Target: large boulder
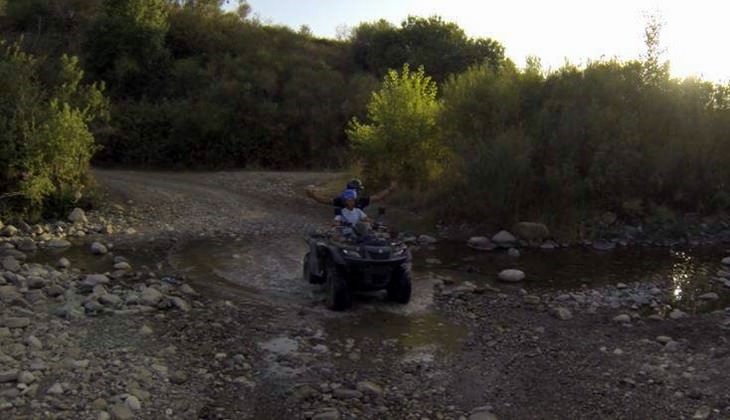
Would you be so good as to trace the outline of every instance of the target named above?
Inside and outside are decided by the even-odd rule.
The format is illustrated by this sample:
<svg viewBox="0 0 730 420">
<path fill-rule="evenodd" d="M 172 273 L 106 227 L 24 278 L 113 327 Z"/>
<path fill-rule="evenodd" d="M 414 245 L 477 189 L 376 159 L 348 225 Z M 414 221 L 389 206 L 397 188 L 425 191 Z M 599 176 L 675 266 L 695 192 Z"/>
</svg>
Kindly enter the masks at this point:
<svg viewBox="0 0 730 420">
<path fill-rule="evenodd" d="M 519 282 L 524 280 L 526 276 L 524 272 L 520 270 L 514 269 L 507 269 L 501 271 L 498 275 L 498 280 L 505 282 Z"/>
<path fill-rule="evenodd" d="M 492 237 L 492 241 L 500 247 L 503 248 L 509 248 L 514 247 L 517 243 L 517 238 L 512 234 L 506 230 L 502 230 L 496 234 Z"/>
<path fill-rule="evenodd" d="M 513 226 L 513 231 L 518 237 L 527 241 L 542 241 L 550 236 L 550 232 L 546 225 L 540 223 L 530 222 L 519 222 Z"/>
<path fill-rule="evenodd" d="M 75 208 L 68 216 L 68 220 L 73 223 L 88 223 L 88 220 L 83 210 L 79 208 Z"/>
<path fill-rule="evenodd" d="M 498 246 L 492 242 L 488 237 L 479 237 L 472 237 L 467 241 L 467 246 L 473 249 L 485 251 L 495 250 Z"/>
</svg>

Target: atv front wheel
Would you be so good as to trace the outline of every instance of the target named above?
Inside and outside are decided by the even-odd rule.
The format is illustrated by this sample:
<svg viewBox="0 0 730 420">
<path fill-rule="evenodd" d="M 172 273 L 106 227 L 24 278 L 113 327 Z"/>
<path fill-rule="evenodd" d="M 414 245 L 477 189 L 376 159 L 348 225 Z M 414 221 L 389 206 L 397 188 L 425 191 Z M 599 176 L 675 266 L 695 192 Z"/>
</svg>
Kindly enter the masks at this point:
<svg viewBox="0 0 730 420">
<path fill-rule="evenodd" d="M 410 300 L 412 288 L 411 275 L 410 267 L 403 265 L 395 269 L 392 274 L 391 280 L 387 288 L 388 299 L 401 304 L 407 304 Z"/>
<path fill-rule="evenodd" d="M 330 309 L 338 311 L 348 309 L 352 304 L 351 292 L 344 275 L 340 269 L 333 263 L 329 263 L 326 270 L 327 305 Z"/>
<path fill-rule="evenodd" d="M 303 264 L 303 279 L 307 281 L 312 284 L 320 284 L 324 283 L 324 278 L 321 276 L 315 274 L 311 274 L 309 264 L 310 264 L 311 254 L 312 253 L 308 252 L 304 255 L 302 266 Z"/>
</svg>

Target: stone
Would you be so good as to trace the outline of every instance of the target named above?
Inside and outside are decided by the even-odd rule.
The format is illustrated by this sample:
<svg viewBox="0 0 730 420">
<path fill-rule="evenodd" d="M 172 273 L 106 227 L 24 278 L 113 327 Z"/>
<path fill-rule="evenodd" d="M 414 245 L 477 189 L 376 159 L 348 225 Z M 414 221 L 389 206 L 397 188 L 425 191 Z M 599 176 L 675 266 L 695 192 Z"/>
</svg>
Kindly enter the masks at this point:
<svg viewBox="0 0 730 420">
<path fill-rule="evenodd" d="M 72 212 L 69 215 L 67 219 L 71 222 L 74 223 L 88 223 L 88 220 L 83 210 L 79 208 L 74 208 Z"/>
<path fill-rule="evenodd" d="M 523 301 L 528 304 L 533 305 L 538 305 L 541 303 L 541 299 L 539 296 L 531 295 L 526 295 L 523 297 Z"/>
<path fill-rule="evenodd" d="M 16 382 L 19 374 L 19 372 L 16 368 L 12 370 L 0 371 L 0 383 Z"/>
<path fill-rule="evenodd" d="M 61 295 L 64 294 L 65 290 L 64 288 L 58 285 L 51 285 L 45 289 L 46 294 L 50 297 L 56 297 Z"/>
<path fill-rule="evenodd" d="M 438 240 L 432 236 L 426 235 L 420 235 L 418 238 L 418 243 L 425 245 L 429 245 L 434 244 L 438 242 Z"/>
<path fill-rule="evenodd" d="M 41 277 L 37 276 L 31 276 L 26 279 L 26 284 L 29 289 L 40 289 L 46 286 L 47 282 L 47 280 Z"/>
<path fill-rule="evenodd" d="M 357 384 L 357 390 L 364 394 L 378 397 L 383 396 L 384 392 L 382 388 L 378 385 L 372 382 L 368 381 L 362 381 Z"/>
<path fill-rule="evenodd" d="M 680 343 L 676 341 L 672 340 L 669 340 L 664 346 L 664 350 L 668 352 L 674 352 L 678 351 L 680 347 Z"/>
<path fill-rule="evenodd" d="M 468 418 L 468 420 L 497 420 L 497 419 L 496 415 L 495 415 L 489 411 L 479 411 L 472 413 Z"/>
<path fill-rule="evenodd" d="M 42 343 L 38 338 L 33 335 L 31 335 L 27 337 L 26 342 L 32 349 L 39 350 L 43 348 L 43 344 Z"/>
<path fill-rule="evenodd" d="M 498 275 L 498 280 L 505 282 L 519 282 L 524 280 L 526 276 L 524 272 L 520 270 L 514 269 L 507 269 L 501 271 Z"/>
<path fill-rule="evenodd" d="M 107 401 L 102 398 L 96 398 L 92 403 L 92 407 L 97 410 L 103 410 L 107 408 Z"/>
<path fill-rule="evenodd" d="M 711 415 L 712 411 L 711 407 L 707 406 L 701 406 L 695 413 L 692 418 L 694 420 L 704 420 L 708 419 Z"/>
<path fill-rule="evenodd" d="M 180 370 L 175 370 L 170 374 L 169 378 L 171 383 L 179 385 L 187 382 L 189 378 L 187 374 L 184 371 Z"/>
<path fill-rule="evenodd" d="M 25 328 L 29 326 L 31 322 L 29 318 L 25 317 L 7 317 L 2 320 L 2 325 L 9 328 L 13 329 L 18 328 Z"/>
<path fill-rule="evenodd" d="M 148 326 L 147 325 L 143 325 L 139 330 L 139 333 L 146 336 L 151 335 L 153 334 L 153 330 Z"/>
<path fill-rule="evenodd" d="M 541 223 L 527 222 L 519 222 L 513 226 L 513 231 L 518 237 L 527 241 L 542 241 L 550 236 L 550 232 L 546 225 Z"/>
<path fill-rule="evenodd" d="M 37 250 L 37 247 L 36 242 L 29 238 L 25 238 L 20 240 L 17 246 L 17 247 L 20 251 L 27 252 L 33 252 Z"/>
<path fill-rule="evenodd" d="M 607 251 L 612 250 L 615 248 L 616 244 L 610 241 L 600 240 L 593 241 L 591 245 L 593 249 L 600 251 Z"/>
<path fill-rule="evenodd" d="M 139 400 L 136 396 L 131 395 L 130 394 L 125 401 L 125 403 L 129 409 L 133 411 L 137 411 L 141 409 L 141 404 Z"/>
<path fill-rule="evenodd" d="M 631 316 L 627 314 L 622 314 L 615 316 L 613 319 L 614 322 L 624 323 L 628 323 L 631 322 Z"/>
<path fill-rule="evenodd" d="M 683 319 L 688 317 L 688 315 L 684 312 L 678 309 L 675 309 L 670 312 L 669 317 L 670 319 L 675 320 Z"/>
<path fill-rule="evenodd" d="M 489 251 L 496 249 L 497 245 L 492 242 L 489 238 L 485 237 L 472 237 L 467 241 L 467 246 L 471 248 L 476 250 Z"/>
<path fill-rule="evenodd" d="M 547 240 L 540 245 L 540 248 L 544 250 L 553 250 L 559 248 L 559 246 L 556 242 L 549 240 Z"/>
<path fill-rule="evenodd" d="M 130 270 L 132 269 L 131 265 L 127 262 L 122 261 L 124 262 L 119 262 L 115 264 L 114 265 L 114 269 L 119 270 Z"/>
<path fill-rule="evenodd" d="M 192 287 L 187 284 L 182 284 L 184 285 L 180 286 L 179 291 L 184 294 L 193 296 L 197 296 L 198 294 Z"/>
<path fill-rule="evenodd" d="M 672 339 L 672 338 L 668 336 L 657 336 L 656 339 L 656 341 L 662 344 L 665 344 L 673 340 Z"/>
<path fill-rule="evenodd" d="M 517 242 L 517 238 L 512 234 L 506 230 L 502 230 L 493 236 L 491 240 L 500 247 L 505 248 L 509 248 L 514 246 Z"/>
<path fill-rule="evenodd" d="M 332 394 L 334 398 L 342 400 L 351 399 L 357 399 L 362 398 L 363 395 L 361 391 L 343 388 L 339 388 L 334 390 Z"/>
<path fill-rule="evenodd" d="M 107 284 L 111 281 L 106 275 L 100 274 L 88 274 L 84 279 L 78 286 L 79 291 L 83 293 L 87 293 L 92 291 L 96 285 L 100 285 Z"/>
<path fill-rule="evenodd" d="M 20 384 L 25 384 L 27 385 L 33 383 L 36 379 L 36 378 L 31 372 L 27 371 L 22 371 L 18 373 L 17 382 Z"/>
<path fill-rule="evenodd" d="M 425 261 L 426 264 L 433 265 L 439 265 L 442 263 L 440 259 L 434 258 L 426 258 Z"/>
<path fill-rule="evenodd" d="M 6 237 L 12 237 L 18 234 L 18 229 L 15 227 L 11 225 L 7 225 L 1 230 L 0 231 L 0 235 Z"/>
<path fill-rule="evenodd" d="M 178 309 L 184 312 L 188 312 L 191 309 L 189 304 L 183 299 L 179 297 L 169 297 L 169 300 L 171 304 L 174 308 Z"/>
<path fill-rule="evenodd" d="M 71 265 L 70 261 L 67 258 L 63 257 L 59 259 L 56 265 L 57 268 L 62 269 L 66 269 L 70 267 Z"/>
<path fill-rule="evenodd" d="M 101 255 L 106 254 L 108 253 L 108 249 L 106 246 L 99 242 L 93 242 L 90 248 L 92 254 L 97 255 Z"/>
<path fill-rule="evenodd" d="M 719 299 L 719 295 L 717 293 L 713 292 L 709 292 L 699 296 L 699 299 L 704 300 L 717 300 Z"/>
<path fill-rule="evenodd" d="M 46 246 L 50 248 L 66 248 L 71 246 L 72 244 L 68 240 L 62 239 L 53 239 L 46 242 Z"/>
<path fill-rule="evenodd" d="M 118 403 L 113 406 L 110 411 L 113 419 L 118 420 L 130 420 L 134 418 L 134 415 L 130 408 L 125 404 Z"/>
<path fill-rule="evenodd" d="M 97 420 L 111 420 L 111 416 L 108 412 L 104 411 L 100 411 L 97 417 Z"/>
<path fill-rule="evenodd" d="M 573 318 L 573 316 L 572 312 L 568 309 L 564 307 L 557 307 L 553 309 L 553 315 L 559 319 L 562 320 L 569 320 Z"/>
<path fill-rule="evenodd" d="M 18 290 L 16 286 L 10 285 L 0 286 L 0 301 L 8 304 L 14 302 L 21 298 L 21 295 Z"/>
<path fill-rule="evenodd" d="M 515 258 L 520 257 L 520 252 L 518 249 L 514 248 L 510 248 L 508 251 L 508 255 Z"/>
<path fill-rule="evenodd" d="M 59 383 L 54 383 L 46 392 L 47 394 L 54 395 L 62 395 L 64 391 L 62 385 Z"/>
<path fill-rule="evenodd" d="M 327 408 L 322 410 L 313 416 L 311 420 L 338 420 L 341 418 L 338 410 L 333 408 Z"/>
<path fill-rule="evenodd" d="M 3 269 L 11 272 L 16 273 L 20 271 L 21 267 L 20 263 L 19 263 L 14 256 L 8 256 L 1 259 L 0 261 L 0 265 Z"/>
<path fill-rule="evenodd" d="M 730 256 L 729 256 L 727 257 L 726 257 L 721 260 L 722 264 L 726 265 L 730 265 Z"/>
<path fill-rule="evenodd" d="M 158 290 L 152 287 L 148 287 L 143 290 L 141 294 L 140 301 L 143 305 L 151 306 L 155 306 L 160 303 L 163 298 L 162 293 Z"/>
<path fill-rule="evenodd" d="M 118 296 L 115 294 L 108 293 L 106 294 L 102 294 L 99 298 L 99 302 L 103 305 L 116 306 L 122 303 L 122 299 Z"/>
</svg>

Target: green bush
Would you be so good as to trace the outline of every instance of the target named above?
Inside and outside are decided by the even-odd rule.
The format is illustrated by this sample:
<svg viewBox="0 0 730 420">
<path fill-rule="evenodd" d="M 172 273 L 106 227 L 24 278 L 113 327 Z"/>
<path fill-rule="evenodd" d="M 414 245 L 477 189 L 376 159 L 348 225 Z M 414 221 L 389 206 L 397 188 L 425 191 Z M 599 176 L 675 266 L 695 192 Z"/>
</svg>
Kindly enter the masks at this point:
<svg viewBox="0 0 730 420">
<path fill-rule="evenodd" d="M 90 159 L 95 151 L 94 139 L 89 129 L 89 124 L 106 115 L 107 103 L 102 94 L 103 86 L 81 84 L 83 74 L 75 57 L 63 56 L 59 62 L 60 72 L 51 80 L 44 81 L 39 73 L 40 61 L 20 49 L 18 45 L 8 45 L 0 42 L 0 144 L 2 148 L 0 155 L 0 198 L 5 212 L 12 211 L 26 212 L 31 211 L 54 210 L 45 205 L 49 203 L 62 203 L 80 197 L 85 186 Z"/>
</svg>

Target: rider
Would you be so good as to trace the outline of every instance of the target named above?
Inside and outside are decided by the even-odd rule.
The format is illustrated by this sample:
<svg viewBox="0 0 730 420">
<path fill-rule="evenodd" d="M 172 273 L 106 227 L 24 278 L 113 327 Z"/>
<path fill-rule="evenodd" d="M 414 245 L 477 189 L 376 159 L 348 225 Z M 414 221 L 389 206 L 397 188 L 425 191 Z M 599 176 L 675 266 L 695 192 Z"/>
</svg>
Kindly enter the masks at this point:
<svg viewBox="0 0 730 420">
<path fill-rule="evenodd" d="M 346 226 L 354 226 L 362 222 L 370 222 L 367 216 L 361 208 L 356 207 L 356 203 L 357 195 L 355 191 L 351 189 L 346 189 L 341 195 L 341 197 L 344 201 L 345 206 L 335 218 L 336 224 Z"/>
</svg>

